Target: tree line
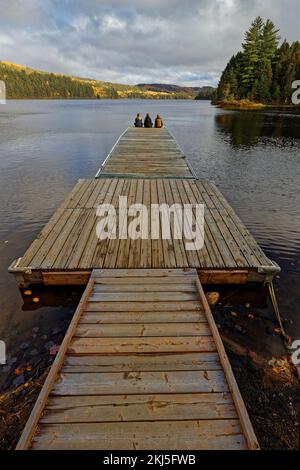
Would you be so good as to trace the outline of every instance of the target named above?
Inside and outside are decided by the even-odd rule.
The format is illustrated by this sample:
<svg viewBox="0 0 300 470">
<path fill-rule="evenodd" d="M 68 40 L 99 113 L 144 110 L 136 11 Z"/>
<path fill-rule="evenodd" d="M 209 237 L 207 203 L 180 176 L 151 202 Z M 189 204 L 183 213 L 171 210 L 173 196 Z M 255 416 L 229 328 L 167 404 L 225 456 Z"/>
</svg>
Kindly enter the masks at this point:
<svg viewBox="0 0 300 470">
<path fill-rule="evenodd" d="M 32 71 L 28 72 L 24 69 L 20 69 L 7 65 L 4 63 L 0 63 L 0 79 L 4 81 L 6 85 L 6 93 L 8 98 L 16 99 L 21 98 L 95 98 L 95 94 L 92 86 L 88 83 L 84 83 L 84 81 L 76 80 L 71 77 L 49 73 L 43 73 Z"/>
<path fill-rule="evenodd" d="M 300 79 L 300 43 L 297 41 L 291 44 L 285 40 L 279 45 L 280 40 L 279 31 L 271 20 L 264 21 L 261 17 L 257 17 L 252 23 L 249 29 L 245 34 L 245 39 L 242 45 L 242 50 L 232 57 L 223 72 L 218 86 L 214 101 L 215 102 L 247 99 L 255 102 L 281 104 L 290 104 L 293 91 L 292 86 L 293 82 Z"/>
<path fill-rule="evenodd" d="M 89 79 L 83 79 L 66 75 L 38 71 L 33 69 L 10 63 L 0 61 L 0 80 L 4 81 L 6 86 L 6 94 L 8 99 L 73 99 L 96 99 L 107 98 L 111 99 L 124 98 L 165 99 L 195 99 L 196 91 L 179 86 L 174 90 L 169 86 L 170 88 L 149 90 L 141 86 L 116 84 L 112 83 Z"/>
</svg>

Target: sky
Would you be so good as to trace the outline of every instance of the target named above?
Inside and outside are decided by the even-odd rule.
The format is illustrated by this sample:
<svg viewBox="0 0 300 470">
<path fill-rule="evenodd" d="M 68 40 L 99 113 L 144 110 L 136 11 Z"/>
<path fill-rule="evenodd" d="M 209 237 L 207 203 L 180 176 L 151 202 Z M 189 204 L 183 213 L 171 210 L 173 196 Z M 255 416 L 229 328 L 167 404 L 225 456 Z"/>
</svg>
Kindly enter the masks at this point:
<svg viewBox="0 0 300 470">
<path fill-rule="evenodd" d="M 169 83 L 190 86 L 216 85 L 223 70 L 230 57 L 240 49 L 245 32 L 254 18 L 259 15 L 266 19 L 270 18 L 280 29 L 281 37 L 291 41 L 300 40 L 299 26 L 300 10 L 300 0 L 131 0 L 0 0 L 0 59 L 25 65 L 42 70 L 98 79 L 106 81 L 131 84 L 144 83 Z"/>
</svg>

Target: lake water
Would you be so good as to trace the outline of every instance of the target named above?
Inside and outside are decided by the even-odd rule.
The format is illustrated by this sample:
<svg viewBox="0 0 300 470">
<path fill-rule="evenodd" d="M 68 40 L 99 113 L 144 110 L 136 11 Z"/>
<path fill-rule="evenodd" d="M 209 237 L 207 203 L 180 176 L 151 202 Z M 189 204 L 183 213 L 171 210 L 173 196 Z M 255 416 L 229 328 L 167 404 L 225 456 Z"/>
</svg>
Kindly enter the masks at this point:
<svg viewBox="0 0 300 470">
<path fill-rule="evenodd" d="M 270 258 L 278 262 L 283 270 L 276 284 L 280 306 L 289 333 L 300 338 L 299 302 L 300 278 L 300 114 L 269 111 L 242 112 L 221 110 L 201 101 L 133 101 L 117 100 L 77 101 L 12 101 L 0 106 L 0 199 L 1 203 L 0 248 L 0 338 L 7 341 L 9 359 L 21 347 L 26 350 L 26 345 L 22 344 L 36 326 L 43 332 L 56 327 L 64 328 L 74 310 L 73 306 L 24 308 L 23 301 L 12 276 L 7 273 L 7 268 L 14 259 L 23 255 L 26 249 L 79 178 L 92 178 L 121 132 L 132 122 L 136 112 L 153 114 L 159 113 L 185 153 L 199 177 L 213 180 L 224 194 Z"/>
</svg>

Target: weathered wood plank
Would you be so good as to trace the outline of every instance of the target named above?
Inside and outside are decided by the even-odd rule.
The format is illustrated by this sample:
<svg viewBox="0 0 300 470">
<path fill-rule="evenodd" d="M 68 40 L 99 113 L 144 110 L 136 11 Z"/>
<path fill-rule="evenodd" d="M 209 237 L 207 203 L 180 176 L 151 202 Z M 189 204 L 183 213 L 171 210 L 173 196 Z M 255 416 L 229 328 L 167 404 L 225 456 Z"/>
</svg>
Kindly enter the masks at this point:
<svg viewBox="0 0 300 470">
<path fill-rule="evenodd" d="M 120 395 L 102 396 L 50 396 L 44 415 L 39 422 L 44 424 L 55 423 L 81 423 L 102 422 L 161 421 L 184 420 L 227 419 L 237 419 L 236 411 L 230 394 L 226 393 L 195 393 L 191 394 Z"/>
<path fill-rule="evenodd" d="M 90 310 L 90 306 L 94 304 L 93 308 L 101 312 L 118 312 L 127 311 L 138 312 L 149 311 L 156 312 L 171 311 L 169 310 L 182 312 L 187 311 L 201 311 L 201 305 L 196 301 L 172 302 L 170 301 L 150 302 L 137 301 L 133 302 L 127 301 L 129 302 L 102 302 L 98 300 L 91 300 L 91 297 L 86 310 Z"/>
<path fill-rule="evenodd" d="M 194 322 L 206 323 L 206 318 L 203 312 L 199 311 L 154 311 L 123 311 L 119 312 L 105 311 L 107 312 L 100 311 L 97 303 L 90 304 L 87 304 L 86 313 L 83 314 L 79 323 L 88 324 L 93 324 L 114 323 L 118 324 L 123 323 L 161 323 L 168 322 L 169 324 L 174 323 L 179 323 L 184 321 L 185 323 Z"/>
<path fill-rule="evenodd" d="M 242 450 L 247 448 L 240 429 L 238 420 L 211 420 L 189 421 L 172 421 L 162 422 L 125 422 L 111 423 L 49 424 L 41 426 L 38 434 L 34 437 L 32 449 L 81 450 L 99 450 L 103 449 L 118 450 L 215 450 Z"/>
<path fill-rule="evenodd" d="M 111 302 L 115 303 L 124 302 L 167 302 L 171 301 L 174 302 L 178 301 L 182 302 L 187 301 L 196 301 L 198 297 L 195 292 L 159 292 L 139 292 L 138 293 L 132 292 L 113 292 L 109 293 L 101 292 L 93 292 L 90 298 L 90 302 Z"/>
<path fill-rule="evenodd" d="M 102 372 L 139 371 L 151 371 L 186 370 L 221 370 L 217 352 L 178 353 L 174 353 L 154 352 L 156 353 L 146 354 L 141 353 L 135 354 L 118 355 L 78 356 L 66 355 L 62 372 L 82 373 L 93 372 Z"/>
<path fill-rule="evenodd" d="M 136 284 L 134 280 L 129 283 L 114 283 L 110 283 L 102 284 L 97 282 L 94 287 L 93 292 L 98 294 L 107 293 L 112 293 L 116 292 L 121 293 L 152 293 L 154 294 L 158 292 L 177 292 L 188 293 L 195 292 L 195 286 L 193 282 L 180 283 L 179 281 L 170 283 L 160 283 L 157 280 L 155 283 L 147 281 L 147 277 L 142 284 L 141 282 Z"/>
<path fill-rule="evenodd" d="M 95 395 L 122 394 L 183 393 L 191 393 L 228 392 L 228 388 L 223 371 L 216 370 L 210 371 L 169 371 L 157 372 L 151 371 L 147 372 L 143 371 L 116 372 L 110 373 L 74 373 L 60 374 L 51 391 L 52 395 Z"/>
<path fill-rule="evenodd" d="M 100 325 L 98 324 L 86 325 L 80 324 L 77 328 L 75 337 L 81 338 L 116 337 L 154 337 L 158 336 L 162 337 L 183 336 L 210 336 L 211 334 L 210 329 L 207 324 L 203 323 L 203 324 L 197 322 L 195 323 L 161 323 L 153 324 L 155 323 L 146 324 L 148 323 L 141 324 L 137 323 L 129 324 L 104 324 Z"/>
<path fill-rule="evenodd" d="M 111 354 L 118 353 L 122 354 L 127 353 L 136 353 L 141 352 L 146 353 L 157 352 L 158 350 L 162 352 L 190 352 L 211 351 L 215 351 L 215 345 L 211 336 L 195 337 L 149 337 L 145 338 L 141 337 L 133 338 L 74 338 L 69 345 L 68 354 Z"/>
</svg>

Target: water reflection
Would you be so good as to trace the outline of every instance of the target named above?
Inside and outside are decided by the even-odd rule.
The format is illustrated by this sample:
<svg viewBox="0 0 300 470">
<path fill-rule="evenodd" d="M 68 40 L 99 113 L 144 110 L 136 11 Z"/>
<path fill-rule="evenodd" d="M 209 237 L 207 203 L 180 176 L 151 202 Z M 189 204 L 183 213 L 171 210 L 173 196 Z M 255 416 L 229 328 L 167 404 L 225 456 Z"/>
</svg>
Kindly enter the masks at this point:
<svg viewBox="0 0 300 470">
<path fill-rule="evenodd" d="M 300 116 L 296 110 L 288 114 L 284 114 L 280 111 L 275 110 L 263 112 L 259 111 L 227 112 L 216 114 L 215 119 L 217 129 L 226 135 L 230 134 L 231 144 L 234 148 L 245 147 L 249 147 L 257 145 L 262 139 L 267 138 L 270 140 L 274 139 L 277 146 L 294 145 L 293 139 L 300 139 Z"/>
</svg>

